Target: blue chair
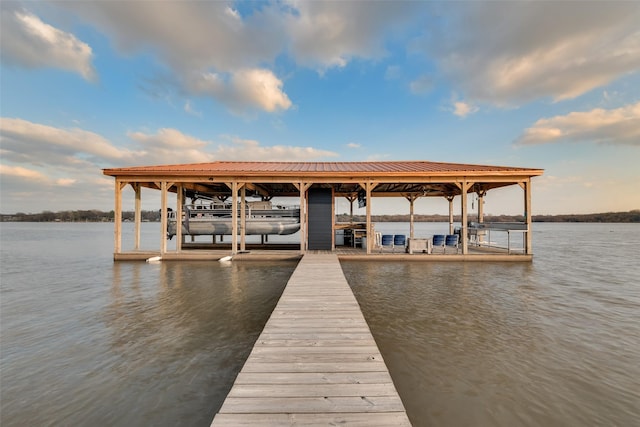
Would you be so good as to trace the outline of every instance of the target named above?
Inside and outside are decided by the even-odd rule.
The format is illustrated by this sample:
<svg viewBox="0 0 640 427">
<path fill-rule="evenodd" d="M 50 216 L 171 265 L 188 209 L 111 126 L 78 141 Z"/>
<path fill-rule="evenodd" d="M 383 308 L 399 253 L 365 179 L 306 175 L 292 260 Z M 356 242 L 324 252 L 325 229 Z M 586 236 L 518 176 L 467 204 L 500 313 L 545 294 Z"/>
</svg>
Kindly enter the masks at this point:
<svg viewBox="0 0 640 427">
<path fill-rule="evenodd" d="M 404 235 L 394 235 L 393 238 L 393 252 L 395 252 L 395 248 L 397 247 L 401 247 L 404 249 L 406 245 L 406 236 Z"/>
<path fill-rule="evenodd" d="M 392 235 L 382 235 L 381 240 L 381 246 L 380 251 L 382 252 L 385 247 L 388 247 L 393 248 L 394 244 L 394 236 Z"/>
<path fill-rule="evenodd" d="M 444 252 L 445 239 L 445 235 L 434 235 L 433 238 L 432 243 L 434 251 L 437 248 L 442 248 L 443 252 Z"/>
<path fill-rule="evenodd" d="M 456 253 L 458 253 L 459 249 L 459 235 L 455 234 L 451 235 L 447 235 L 445 239 L 444 249 L 443 250 L 445 254 L 446 252 L 446 247 L 455 247 L 456 249 Z"/>
</svg>

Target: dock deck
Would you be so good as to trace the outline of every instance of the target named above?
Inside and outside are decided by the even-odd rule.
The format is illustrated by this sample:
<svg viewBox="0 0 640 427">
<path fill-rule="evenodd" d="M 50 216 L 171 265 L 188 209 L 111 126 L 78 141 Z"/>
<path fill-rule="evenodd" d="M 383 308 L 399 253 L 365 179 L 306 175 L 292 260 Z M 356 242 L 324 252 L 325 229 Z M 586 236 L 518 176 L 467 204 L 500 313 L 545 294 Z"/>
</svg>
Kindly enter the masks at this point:
<svg viewBox="0 0 640 427">
<path fill-rule="evenodd" d="M 213 427 L 254 425 L 273 426 L 305 425 L 396 426 L 410 426 L 404 407 L 359 306 L 348 284 L 335 254 L 305 254 L 290 279 L 278 303 L 222 406 L 212 423 Z"/>
</svg>

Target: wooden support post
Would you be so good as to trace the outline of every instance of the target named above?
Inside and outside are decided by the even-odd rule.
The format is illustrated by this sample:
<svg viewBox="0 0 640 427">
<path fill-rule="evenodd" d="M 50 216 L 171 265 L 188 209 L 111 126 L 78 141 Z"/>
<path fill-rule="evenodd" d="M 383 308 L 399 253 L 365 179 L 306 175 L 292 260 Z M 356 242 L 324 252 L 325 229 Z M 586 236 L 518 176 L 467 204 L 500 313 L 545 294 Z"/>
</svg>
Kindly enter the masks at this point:
<svg viewBox="0 0 640 427">
<path fill-rule="evenodd" d="M 480 190 L 477 194 L 478 194 L 478 222 L 483 224 L 484 220 L 484 214 L 483 210 L 484 206 L 484 197 L 488 191 L 484 190 Z"/>
<path fill-rule="evenodd" d="M 468 191 L 472 184 L 465 181 L 463 181 L 460 186 L 461 192 L 461 231 L 460 236 L 463 256 L 468 253 L 468 203 L 467 199 Z"/>
<path fill-rule="evenodd" d="M 240 216 L 240 251 L 246 251 L 246 239 L 245 235 L 246 231 L 246 186 L 243 182 L 241 185 L 240 195 L 241 193 Z"/>
<path fill-rule="evenodd" d="M 449 195 L 445 197 L 448 201 L 449 213 L 449 233 L 447 234 L 453 234 L 453 220 L 454 216 L 453 211 L 453 203 L 454 197 L 453 195 Z"/>
<path fill-rule="evenodd" d="M 114 253 L 117 254 L 121 253 L 122 245 L 122 193 L 123 183 L 116 178 L 115 184 L 115 188 L 114 225 Z"/>
<path fill-rule="evenodd" d="M 409 238 L 414 240 L 414 204 L 415 200 L 419 197 L 415 194 L 408 194 L 404 197 L 409 201 L 410 205 L 410 234 Z"/>
<path fill-rule="evenodd" d="M 306 204 L 306 193 L 311 184 L 301 182 L 292 184 L 299 190 L 300 194 L 300 250 L 301 254 L 305 255 L 307 248 L 307 227 Z"/>
<path fill-rule="evenodd" d="M 366 196 L 366 240 L 367 242 L 366 253 L 370 255 L 375 238 L 371 224 L 371 195 L 373 190 L 377 185 L 377 183 L 371 182 L 366 182 L 365 186 Z"/>
<path fill-rule="evenodd" d="M 166 243 L 167 223 L 167 181 L 162 181 L 160 186 L 161 188 L 161 211 L 160 248 L 160 253 L 162 257 L 165 254 L 167 245 Z"/>
<path fill-rule="evenodd" d="M 237 253 L 238 215 L 238 182 L 234 180 L 231 184 L 232 196 L 232 234 L 231 238 L 232 242 L 232 255 L 235 255 Z"/>
<path fill-rule="evenodd" d="M 353 211 L 353 202 L 357 199 L 357 195 L 350 195 L 345 197 L 350 203 L 350 222 L 353 223 L 354 216 Z"/>
<path fill-rule="evenodd" d="M 175 211 L 176 219 L 176 252 L 181 252 L 182 248 L 183 237 L 182 228 L 182 216 L 184 200 L 184 195 L 183 188 L 182 184 L 178 184 L 176 194 L 176 213 Z"/>
<path fill-rule="evenodd" d="M 140 250 L 141 230 L 141 187 L 140 183 L 134 183 L 132 185 L 135 192 L 135 202 L 134 225 L 134 250 Z"/>
<path fill-rule="evenodd" d="M 532 197 L 531 184 L 531 180 L 529 177 L 524 184 L 525 185 L 524 190 L 525 190 L 524 197 L 524 211 L 525 221 L 527 225 L 527 230 L 525 234 L 525 253 L 529 255 L 532 254 L 532 220 L 531 207 Z"/>
</svg>

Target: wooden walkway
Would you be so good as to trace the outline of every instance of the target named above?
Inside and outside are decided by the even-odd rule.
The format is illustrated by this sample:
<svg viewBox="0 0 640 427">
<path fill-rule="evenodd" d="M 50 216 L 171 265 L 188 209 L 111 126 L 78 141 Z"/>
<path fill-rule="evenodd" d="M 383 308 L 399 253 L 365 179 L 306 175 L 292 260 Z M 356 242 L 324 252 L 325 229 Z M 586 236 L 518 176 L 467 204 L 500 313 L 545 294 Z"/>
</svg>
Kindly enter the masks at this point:
<svg viewBox="0 0 640 427">
<path fill-rule="evenodd" d="M 358 304 L 344 276 L 336 254 L 307 254 L 302 259 L 290 279 L 277 305 L 211 426 L 319 426 L 323 425 L 370 426 L 410 426 L 405 410 Z"/>
</svg>

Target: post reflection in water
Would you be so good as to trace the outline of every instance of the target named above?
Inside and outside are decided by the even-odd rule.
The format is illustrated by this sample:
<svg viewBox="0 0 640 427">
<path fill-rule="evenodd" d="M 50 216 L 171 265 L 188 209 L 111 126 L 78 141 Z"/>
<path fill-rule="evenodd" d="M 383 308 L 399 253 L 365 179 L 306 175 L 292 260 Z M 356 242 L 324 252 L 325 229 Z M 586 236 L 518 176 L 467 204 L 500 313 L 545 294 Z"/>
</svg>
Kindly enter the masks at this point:
<svg viewBox="0 0 640 427">
<path fill-rule="evenodd" d="M 121 425 L 126 423 L 150 425 L 206 425 L 217 411 L 274 307 L 296 263 L 265 264 L 256 262 L 228 264 L 197 262 L 163 262 L 156 264 L 128 263 L 115 263 L 111 302 L 105 309 L 103 318 L 110 336 L 109 341 L 112 361 L 108 366 L 114 385 L 122 394 L 114 392 L 111 398 L 130 402 L 118 402 L 117 406 L 142 408 L 126 414 L 107 414 L 103 421 Z M 209 409 L 205 412 L 192 410 L 204 406 Z"/>
</svg>

